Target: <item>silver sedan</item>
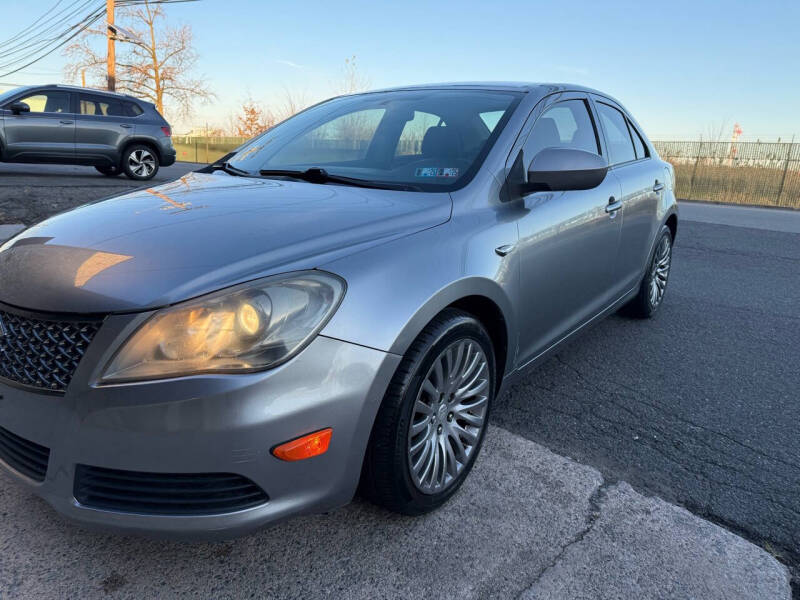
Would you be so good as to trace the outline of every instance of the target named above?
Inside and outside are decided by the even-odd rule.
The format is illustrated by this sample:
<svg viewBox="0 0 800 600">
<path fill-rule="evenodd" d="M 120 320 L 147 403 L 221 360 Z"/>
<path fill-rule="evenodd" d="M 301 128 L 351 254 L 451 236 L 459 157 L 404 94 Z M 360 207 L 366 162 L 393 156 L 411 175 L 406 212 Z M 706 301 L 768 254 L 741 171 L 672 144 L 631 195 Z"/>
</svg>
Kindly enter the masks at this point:
<svg viewBox="0 0 800 600">
<path fill-rule="evenodd" d="M 337 98 L 318 104 L 262 134 L 219 162 L 168 184 L 87 205 L 35 225 L 0 247 L 0 463 L 65 516 L 88 525 L 176 537 L 227 538 L 294 515 L 331 509 L 348 502 L 359 488 L 376 502 L 404 514 L 420 514 L 443 505 L 460 487 L 478 456 L 493 402 L 509 384 L 590 323 L 620 309 L 637 318 L 654 316 L 664 300 L 677 224 L 673 170 L 659 156 L 633 117 L 612 97 L 580 86 L 540 84 L 451 84 L 403 88 Z"/>
</svg>

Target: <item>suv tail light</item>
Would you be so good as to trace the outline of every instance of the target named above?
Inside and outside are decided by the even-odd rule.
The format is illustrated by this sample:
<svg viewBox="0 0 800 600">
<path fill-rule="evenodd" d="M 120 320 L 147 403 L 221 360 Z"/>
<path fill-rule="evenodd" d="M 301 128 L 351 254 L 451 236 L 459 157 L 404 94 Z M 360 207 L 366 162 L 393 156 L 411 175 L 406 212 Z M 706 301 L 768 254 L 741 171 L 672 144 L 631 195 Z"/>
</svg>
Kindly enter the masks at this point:
<svg viewBox="0 0 800 600">
<path fill-rule="evenodd" d="M 171 127 L 169 126 L 162 126 L 161 129 L 165 136 L 167 137 L 171 137 Z"/>
</svg>

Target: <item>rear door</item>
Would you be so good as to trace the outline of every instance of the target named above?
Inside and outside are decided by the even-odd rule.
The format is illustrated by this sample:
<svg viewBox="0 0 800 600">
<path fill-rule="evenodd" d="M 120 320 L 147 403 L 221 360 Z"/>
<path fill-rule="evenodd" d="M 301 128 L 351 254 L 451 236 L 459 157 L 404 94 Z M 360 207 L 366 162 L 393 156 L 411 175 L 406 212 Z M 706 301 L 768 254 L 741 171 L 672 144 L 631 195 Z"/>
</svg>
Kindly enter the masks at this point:
<svg viewBox="0 0 800 600">
<path fill-rule="evenodd" d="M 75 116 L 71 109 L 71 95 L 69 91 L 53 89 L 49 90 L 35 90 L 6 103 L 4 107 L 4 119 L 6 142 L 6 160 L 14 161 L 73 162 L 75 154 Z M 6 108 L 13 102 L 23 102 L 29 106 L 30 112 L 16 115 Z"/>
<path fill-rule="evenodd" d="M 605 98 L 595 96 L 594 101 L 605 138 L 613 173 L 619 180 L 622 189 L 621 234 L 619 253 L 615 262 L 615 279 L 621 294 L 638 285 L 648 258 L 651 244 L 658 226 L 657 214 L 663 186 L 664 170 L 650 155 L 650 151 L 636 127 L 620 106 Z"/>
<path fill-rule="evenodd" d="M 620 225 L 616 209 L 620 188 L 617 179 L 610 173 L 596 189 L 560 192 L 535 192 L 524 197 L 524 208 L 518 221 L 522 287 L 521 296 L 520 364 L 525 364 L 604 309 L 613 302 L 613 264 L 618 252 Z M 578 93 L 563 93 L 548 97 L 537 106 L 529 119 L 533 124 L 519 154 L 512 150 L 513 165 L 508 165 L 512 175 L 520 168 L 525 173 L 535 154 L 547 147 L 568 147 L 602 154 L 596 119 L 587 95 Z"/>
<path fill-rule="evenodd" d="M 102 162 L 111 161 L 116 162 L 119 151 L 126 139 L 133 135 L 135 128 L 135 117 L 129 116 L 121 99 L 84 93 L 78 93 L 78 100 L 76 134 L 76 154 L 79 160 L 93 162 Z"/>
</svg>

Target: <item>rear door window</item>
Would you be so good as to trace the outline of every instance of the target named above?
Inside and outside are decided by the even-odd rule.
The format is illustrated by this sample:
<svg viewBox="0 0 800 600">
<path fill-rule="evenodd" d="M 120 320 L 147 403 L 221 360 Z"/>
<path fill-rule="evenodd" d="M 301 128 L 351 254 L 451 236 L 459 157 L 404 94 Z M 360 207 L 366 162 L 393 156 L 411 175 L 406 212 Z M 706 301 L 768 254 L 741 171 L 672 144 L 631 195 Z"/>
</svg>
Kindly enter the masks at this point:
<svg viewBox="0 0 800 600">
<path fill-rule="evenodd" d="M 599 116 L 604 131 L 609 154 L 610 164 L 613 165 L 632 161 L 636 159 L 636 153 L 626 121 L 625 117 L 621 111 L 607 104 L 598 102 L 597 105 Z"/>
<path fill-rule="evenodd" d="M 104 98 L 80 95 L 80 115 L 103 116 L 123 116 L 122 102 L 111 98 Z"/>
</svg>

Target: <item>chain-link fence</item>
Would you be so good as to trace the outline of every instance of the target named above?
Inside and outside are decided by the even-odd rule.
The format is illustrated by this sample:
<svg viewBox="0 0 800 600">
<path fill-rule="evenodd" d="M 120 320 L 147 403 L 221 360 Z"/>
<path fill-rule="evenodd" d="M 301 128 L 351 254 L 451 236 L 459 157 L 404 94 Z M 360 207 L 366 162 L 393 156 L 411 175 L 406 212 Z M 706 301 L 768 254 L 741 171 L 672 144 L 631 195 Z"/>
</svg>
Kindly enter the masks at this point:
<svg viewBox="0 0 800 600">
<path fill-rule="evenodd" d="M 800 143 L 669 141 L 654 141 L 654 145 L 662 158 L 675 166 L 678 197 L 682 199 L 750 205 L 772 206 L 800 209 Z M 174 136 L 173 140 L 179 161 L 209 163 L 224 155 L 245 142 L 247 138 L 237 137 L 196 137 Z M 419 141 L 405 140 L 405 144 L 400 153 L 418 152 Z"/>
<path fill-rule="evenodd" d="M 178 161 L 202 163 L 210 163 L 223 156 L 239 146 L 249 139 L 244 137 L 205 137 L 173 136 L 173 144 L 176 149 Z"/>
<path fill-rule="evenodd" d="M 653 143 L 661 157 L 673 164 L 675 169 L 678 197 L 682 199 L 800 209 L 800 144 L 795 143 L 729 142 L 689 142 L 671 141 Z"/>
</svg>

